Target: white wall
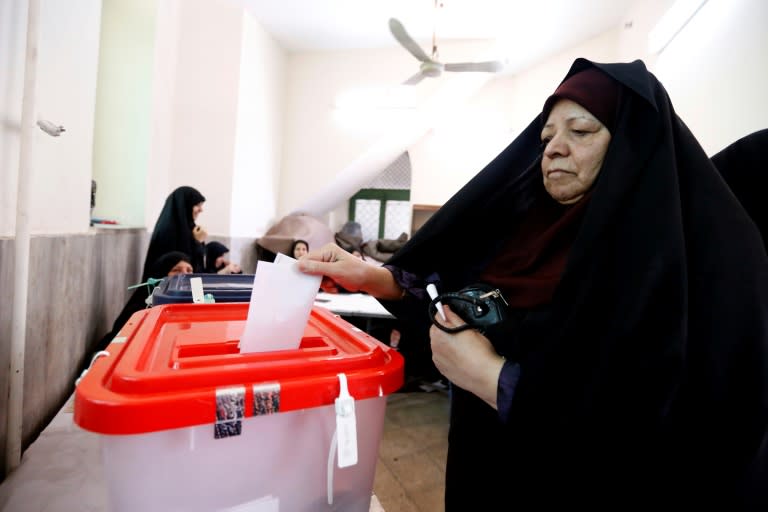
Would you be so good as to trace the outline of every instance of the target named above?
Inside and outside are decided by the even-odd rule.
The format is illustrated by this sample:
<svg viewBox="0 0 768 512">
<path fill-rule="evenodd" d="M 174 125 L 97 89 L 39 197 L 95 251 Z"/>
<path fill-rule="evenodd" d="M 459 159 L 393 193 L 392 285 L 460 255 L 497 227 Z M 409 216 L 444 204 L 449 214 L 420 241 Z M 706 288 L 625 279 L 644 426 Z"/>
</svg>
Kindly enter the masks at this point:
<svg viewBox="0 0 768 512">
<path fill-rule="evenodd" d="M 13 235 L 15 228 L 16 200 L 18 183 L 19 147 L 26 36 L 27 12 L 26 1 L 17 0 L 0 2 L 0 236 Z"/>
<path fill-rule="evenodd" d="M 88 231 L 90 211 L 91 166 L 96 79 L 101 3 L 91 0 L 73 0 L 69 2 L 54 0 L 41 0 L 38 52 L 36 99 L 36 119 L 46 119 L 65 127 L 65 133 L 55 139 L 35 129 L 32 166 L 31 229 L 33 233 L 70 233 Z M 26 0 L 4 0 L 0 5 L 0 105 L 0 185 L 2 193 L 0 204 L 0 236 L 14 235 L 18 170 L 19 136 L 26 46 L 27 4 Z"/>
<path fill-rule="evenodd" d="M 276 43 L 249 14 L 242 17 L 242 37 L 234 163 L 231 188 L 230 214 L 231 218 L 229 234 L 234 237 L 258 237 L 268 229 L 276 217 L 280 180 L 281 153 L 284 125 L 285 95 L 286 67 L 284 54 Z"/>
<path fill-rule="evenodd" d="M 665 86 L 678 113 L 692 130 L 708 154 L 713 154 L 731 142 L 751 132 L 768 127 L 768 27 L 768 2 L 761 0 L 709 0 L 685 28 L 656 60 L 654 71 Z"/>
</svg>

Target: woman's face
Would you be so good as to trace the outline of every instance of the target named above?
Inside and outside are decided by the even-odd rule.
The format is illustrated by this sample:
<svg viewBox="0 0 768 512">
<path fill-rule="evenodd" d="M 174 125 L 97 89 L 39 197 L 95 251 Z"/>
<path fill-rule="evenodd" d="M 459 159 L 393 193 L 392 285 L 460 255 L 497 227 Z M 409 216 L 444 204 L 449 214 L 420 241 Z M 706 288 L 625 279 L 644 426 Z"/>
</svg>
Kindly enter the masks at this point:
<svg viewBox="0 0 768 512">
<path fill-rule="evenodd" d="M 224 267 L 225 266 L 229 263 L 229 253 L 225 253 L 215 259 L 215 268 L 219 269 Z"/>
<path fill-rule="evenodd" d="M 191 264 L 186 261 L 180 260 L 168 273 L 168 277 L 180 274 L 188 274 L 193 273 L 193 268 Z"/>
<path fill-rule="evenodd" d="M 302 243 L 297 243 L 294 248 L 293 253 L 293 258 L 298 259 L 308 253 L 308 248 L 306 244 Z"/>
<path fill-rule="evenodd" d="M 607 128 L 587 110 L 580 105 L 568 99 L 560 99 L 554 106 L 541 133 L 541 140 L 544 147 L 541 165 L 545 189 L 557 201 L 562 204 L 572 204 L 582 198 L 594 183 L 599 173 L 612 136 Z"/>
<path fill-rule="evenodd" d="M 193 220 L 196 220 L 198 216 L 203 210 L 203 202 L 201 202 L 193 206 L 192 211 L 192 216 Z"/>
</svg>

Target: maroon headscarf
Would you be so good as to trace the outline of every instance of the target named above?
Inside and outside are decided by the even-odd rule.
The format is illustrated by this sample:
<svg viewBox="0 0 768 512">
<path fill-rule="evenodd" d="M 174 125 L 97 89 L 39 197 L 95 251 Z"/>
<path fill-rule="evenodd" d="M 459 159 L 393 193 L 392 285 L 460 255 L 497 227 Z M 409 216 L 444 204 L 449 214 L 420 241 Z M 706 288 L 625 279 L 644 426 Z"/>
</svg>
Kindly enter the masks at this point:
<svg viewBox="0 0 768 512">
<path fill-rule="evenodd" d="M 480 276 L 480 280 L 496 286 L 501 290 L 510 306 L 514 308 L 533 308 L 549 304 L 565 268 L 569 251 L 576 237 L 588 203 L 590 191 L 579 201 L 571 205 L 561 205 L 544 192 L 526 214 L 516 232 L 505 243 Z"/>
<path fill-rule="evenodd" d="M 591 113 L 612 132 L 615 125 L 616 113 L 619 103 L 619 94 L 620 88 L 618 83 L 600 70 L 592 67 L 573 75 L 562 83 L 546 101 L 542 110 L 542 123 L 545 123 L 551 110 L 558 99 L 569 99 L 579 104 Z"/>
</svg>

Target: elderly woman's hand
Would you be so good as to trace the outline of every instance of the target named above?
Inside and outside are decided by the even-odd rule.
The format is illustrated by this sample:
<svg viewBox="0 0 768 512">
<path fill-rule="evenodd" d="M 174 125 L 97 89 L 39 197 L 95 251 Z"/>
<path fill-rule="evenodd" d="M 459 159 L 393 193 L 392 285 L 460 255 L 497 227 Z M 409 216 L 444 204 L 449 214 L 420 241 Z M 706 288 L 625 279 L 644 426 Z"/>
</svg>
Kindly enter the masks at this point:
<svg viewBox="0 0 768 512">
<path fill-rule="evenodd" d="M 312 251 L 298 260 L 298 269 L 305 273 L 324 276 L 321 285 L 322 290 L 335 291 L 338 286 L 350 291 L 358 291 L 367 293 L 376 298 L 386 300 L 398 300 L 403 298 L 405 292 L 395 280 L 390 270 L 382 266 L 372 265 L 346 251 L 334 243 L 330 243 L 318 250 Z"/>
<path fill-rule="evenodd" d="M 430 329 L 430 336 L 433 362 L 439 371 L 455 385 L 473 393 L 495 408 L 499 375 L 504 363 L 504 358 L 497 353 L 488 339 L 476 330 L 469 329 L 452 334 L 446 332 L 433 325 Z M 436 319 L 448 327 L 456 327 L 466 323 L 447 306 L 443 306 L 447 320 Z"/>
<path fill-rule="evenodd" d="M 322 290 L 334 291 L 337 285 L 349 291 L 359 291 L 365 288 L 369 275 L 370 265 L 335 244 L 330 243 L 317 250 L 313 250 L 298 260 L 299 270 L 309 274 L 324 276 L 321 285 Z"/>
</svg>

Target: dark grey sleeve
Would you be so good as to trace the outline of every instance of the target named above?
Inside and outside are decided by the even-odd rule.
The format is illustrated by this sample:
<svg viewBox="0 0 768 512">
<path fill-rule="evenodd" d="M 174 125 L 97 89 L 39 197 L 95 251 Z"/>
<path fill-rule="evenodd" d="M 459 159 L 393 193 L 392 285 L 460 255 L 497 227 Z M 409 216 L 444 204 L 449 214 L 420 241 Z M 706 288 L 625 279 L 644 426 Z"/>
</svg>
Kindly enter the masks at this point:
<svg viewBox="0 0 768 512">
<path fill-rule="evenodd" d="M 425 278 L 418 275 L 404 270 L 395 266 L 385 264 L 382 266 L 391 272 L 397 284 L 409 294 L 421 300 L 430 300 L 426 291 L 426 285 L 430 283 L 439 283 L 439 277 L 435 272 Z"/>
<path fill-rule="evenodd" d="M 514 396 L 515 390 L 520 377 L 520 364 L 506 360 L 502 368 L 498 383 L 497 394 L 497 412 L 502 422 L 506 424 L 510 415 L 512 400 Z"/>
</svg>

